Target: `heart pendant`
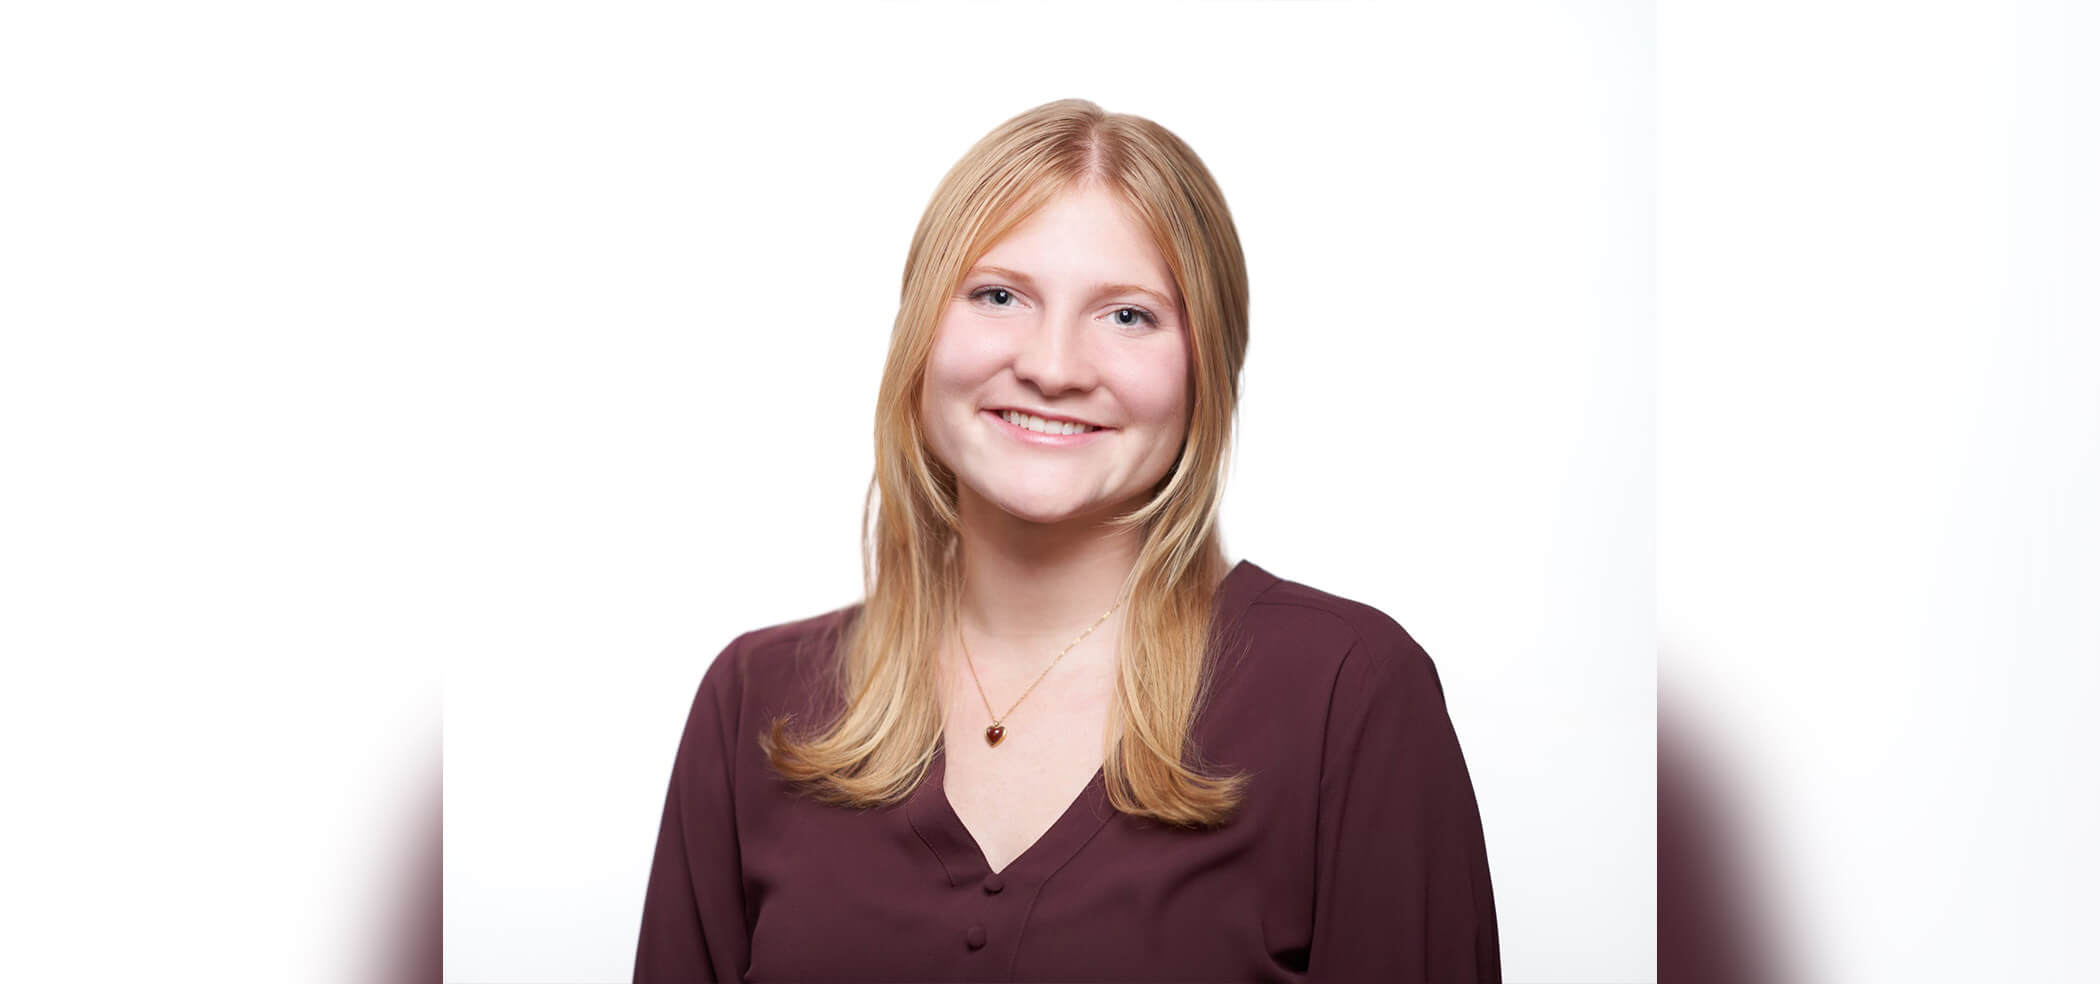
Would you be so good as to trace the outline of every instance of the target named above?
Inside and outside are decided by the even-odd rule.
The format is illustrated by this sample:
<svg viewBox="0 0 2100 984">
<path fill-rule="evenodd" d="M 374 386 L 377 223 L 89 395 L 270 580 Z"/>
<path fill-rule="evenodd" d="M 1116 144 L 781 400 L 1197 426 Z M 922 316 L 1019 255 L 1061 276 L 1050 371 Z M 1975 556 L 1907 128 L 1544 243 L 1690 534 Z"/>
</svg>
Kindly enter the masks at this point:
<svg viewBox="0 0 2100 984">
<path fill-rule="evenodd" d="M 986 727 L 985 738 L 989 746 L 997 746 L 1004 737 L 1005 729 L 1003 725 L 995 724 Z"/>
</svg>

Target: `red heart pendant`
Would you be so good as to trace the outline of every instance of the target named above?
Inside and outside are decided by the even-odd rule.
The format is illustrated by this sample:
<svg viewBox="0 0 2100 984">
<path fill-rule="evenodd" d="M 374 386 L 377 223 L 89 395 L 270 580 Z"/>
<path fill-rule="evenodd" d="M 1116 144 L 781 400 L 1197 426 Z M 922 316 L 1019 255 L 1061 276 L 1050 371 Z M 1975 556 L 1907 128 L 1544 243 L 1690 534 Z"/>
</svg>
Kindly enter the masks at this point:
<svg viewBox="0 0 2100 984">
<path fill-rule="evenodd" d="M 994 724 L 987 727 L 985 734 L 985 738 L 989 746 L 995 746 L 999 744 L 1005 735 L 1005 728 L 999 724 Z"/>
</svg>

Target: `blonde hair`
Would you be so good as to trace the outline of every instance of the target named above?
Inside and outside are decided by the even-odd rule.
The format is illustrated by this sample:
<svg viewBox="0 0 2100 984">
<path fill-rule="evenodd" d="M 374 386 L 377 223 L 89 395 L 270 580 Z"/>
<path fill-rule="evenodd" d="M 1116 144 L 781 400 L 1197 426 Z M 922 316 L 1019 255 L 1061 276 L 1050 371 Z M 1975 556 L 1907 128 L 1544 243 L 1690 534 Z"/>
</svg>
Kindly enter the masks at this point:
<svg viewBox="0 0 2100 984">
<path fill-rule="evenodd" d="M 1141 117 L 1107 113 L 1090 101 L 1067 98 L 1014 116 L 978 141 L 944 177 L 924 213 L 910 246 L 875 418 L 875 467 L 863 520 L 864 602 L 839 637 L 830 683 L 845 701 L 840 716 L 809 736 L 786 734 L 791 715 L 776 718 L 759 741 L 774 769 L 820 801 L 859 807 L 883 806 L 904 798 L 923 778 L 940 746 L 942 715 L 932 654 L 938 652 L 959 596 L 957 483 L 954 473 L 929 453 L 918 408 L 925 366 L 944 307 L 971 265 L 1007 233 L 1067 188 L 1096 182 L 1116 193 L 1146 225 L 1183 295 L 1190 353 L 1188 430 L 1179 458 L 1142 507 L 1108 521 L 1109 528 L 1142 536 L 1139 556 L 1125 584 L 1124 632 L 1109 722 L 1106 790 L 1115 809 L 1179 827 L 1225 824 L 1238 804 L 1246 776 L 1205 777 L 1191 743 L 1191 728 L 1210 686 L 1213 596 L 1227 568 L 1216 522 L 1248 335 L 1247 283 L 1241 247 L 1223 196 L 1197 155 L 1173 133 Z"/>
</svg>

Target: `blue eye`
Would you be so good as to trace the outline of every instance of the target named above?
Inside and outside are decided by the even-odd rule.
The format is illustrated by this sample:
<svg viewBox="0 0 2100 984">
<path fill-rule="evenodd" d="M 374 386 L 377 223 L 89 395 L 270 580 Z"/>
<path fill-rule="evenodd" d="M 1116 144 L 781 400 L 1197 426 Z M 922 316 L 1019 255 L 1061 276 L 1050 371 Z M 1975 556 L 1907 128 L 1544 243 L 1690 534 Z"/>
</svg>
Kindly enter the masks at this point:
<svg viewBox="0 0 2100 984">
<path fill-rule="evenodd" d="M 1118 325 L 1124 327 L 1133 327 L 1140 323 L 1149 323 L 1157 327 L 1158 321 L 1151 314 L 1141 309 L 1133 307 L 1119 308 L 1115 313 Z M 1126 313 L 1134 315 L 1140 321 L 1125 322 L 1121 320 L 1120 316 Z"/>
<path fill-rule="evenodd" d="M 1117 309 L 1111 316 L 1118 327 L 1137 327 L 1142 325 L 1159 326 L 1158 318 L 1142 308 L 1128 306 Z M 985 286 L 972 291 L 967 296 L 972 302 L 991 299 L 994 306 L 1012 306 L 1017 299 L 1011 290 L 997 286 Z M 1134 320 L 1123 320 L 1126 314 L 1132 316 Z"/>
</svg>

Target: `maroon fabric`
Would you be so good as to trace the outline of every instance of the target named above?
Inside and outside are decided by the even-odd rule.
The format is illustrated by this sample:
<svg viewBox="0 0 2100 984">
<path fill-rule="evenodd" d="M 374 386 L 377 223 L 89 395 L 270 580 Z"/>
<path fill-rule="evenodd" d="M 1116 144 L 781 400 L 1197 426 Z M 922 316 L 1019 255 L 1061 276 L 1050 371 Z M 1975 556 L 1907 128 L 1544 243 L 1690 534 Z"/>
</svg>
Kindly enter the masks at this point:
<svg viewBox="0 0 2100 984">
<path fill-rule="evenodd" d="M 1379 981 L 1460 984 L 1501 981 L 1497 923 L 1478 806 L 1433 662 L 1401 626 L 1377 609 L 1285 580 L 1242 560 L 1219 587 L 1215 615 L 1229 627 L 1210 701 L 1198 716 L 1194 738 L 1212 770 L 1251 773 L 1241 815 L 1223 829 L 1183 832 L 1112 810 L 1099 773 L 1054 825 L 1002 872 L 993 873 L 944 794 L 944 753 L 908 800 L 879 810 L 852 810 L 795 798 L 759 753 L 758 730 L 784 710 L 806 722 L 839 706 L 814 683 L 839 629 L 859 606 L 741 635 L 705 671 L 676 757 L 644 904 L 634 978 L 636 984 L 701 981 Z"/>
</svg>

